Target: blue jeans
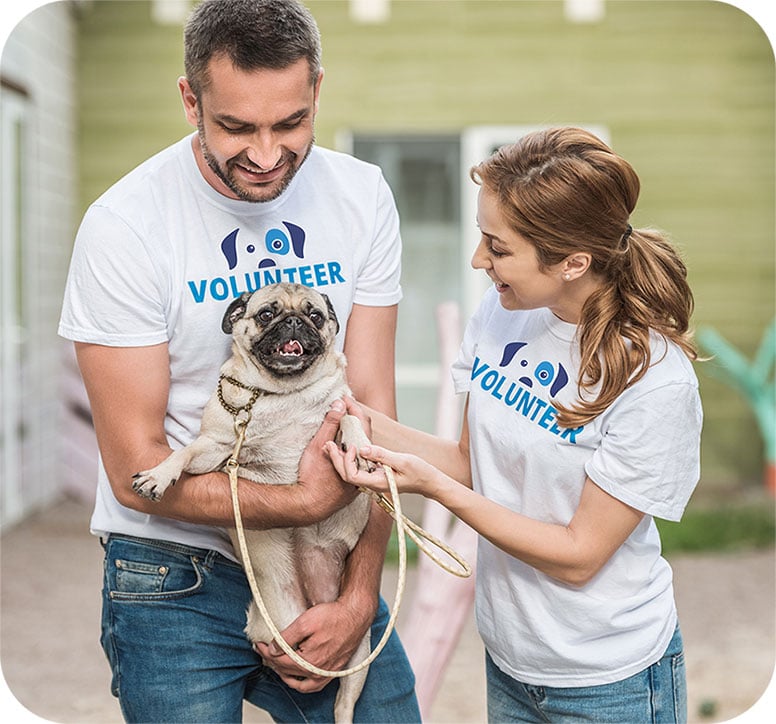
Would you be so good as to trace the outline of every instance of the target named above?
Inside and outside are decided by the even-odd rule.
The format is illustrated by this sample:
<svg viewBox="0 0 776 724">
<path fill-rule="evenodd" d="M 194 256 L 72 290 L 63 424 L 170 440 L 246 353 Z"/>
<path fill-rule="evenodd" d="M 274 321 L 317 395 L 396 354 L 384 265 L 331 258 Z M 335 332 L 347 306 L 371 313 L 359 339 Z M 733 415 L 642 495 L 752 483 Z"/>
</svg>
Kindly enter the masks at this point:
<svg viewBox="0 0 776 724">
<path fill-rule="evenodd" d="M 619 724 L 652 724 L 683 723 L 687 721 L 687 701 L 684 656 L 681 635 L 678 627 L 662 658 L 650 667 L 624 680 L 599 686 L 564 688 L 526 685 L 500 671 L 486 651 L 486 665 L 488 721 L 494 724 L 509 722 L 588 722 Z"/>
<path fill-rule="evenodd" d="M 278 722 L 331 722 L 338 685 L 336 678 L 320 692 L 302 695 L 286 686 L 272 671 L 264 667 L 243 632 L 251 592 L 242 568 L 219 553 L 171 543 L 111 535 L 106 544 L 101 642 L 112 669 L 112 692 L 119 700 L 124 718 L 130 722 L 241 722 L 243 698 L 267 712 Z M 414 690 L 414 677 L 396 632 L 370 667 L 366 683 L 355 710 L 356 722 L 420 722 L 420 716 Z M 371 632 L 373 647 L 380 638 L 389 616 L 383 600 Z"/>
</svg>

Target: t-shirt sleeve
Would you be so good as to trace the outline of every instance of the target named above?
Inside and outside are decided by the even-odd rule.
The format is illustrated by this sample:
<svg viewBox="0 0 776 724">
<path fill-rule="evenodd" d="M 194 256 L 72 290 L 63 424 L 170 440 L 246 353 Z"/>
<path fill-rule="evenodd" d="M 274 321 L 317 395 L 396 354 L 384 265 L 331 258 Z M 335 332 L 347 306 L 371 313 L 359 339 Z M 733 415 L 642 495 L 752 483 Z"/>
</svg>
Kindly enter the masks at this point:
<svg viewBox="0 0 776 724">
<path fill-rule="evenodd" d="M 700 476 L 700 435 L 702 423 L 702 412 L 697 386 L 689 382 L 678 382 L 661 386 L 615 405 L 608 416 L 601 444 L 585 466 L 586 473 L 594 483 L 611 495 L 642 512 L 671 521 L 679 521 Z"/>
<path fill-rule="evenodd" d="M 451 367 L 451 372 L 455 394 L 466 393 L 470 391 L 471 383 L 471 373 L 476 355 L 479 341 L 482 331 L 485 318 L 491 308 L 488 292 L 466 325 L 461 345 L 458 354 Z"/>
<path fill-rule="evenodd" d="M 66 287 L 58 332 L 64 338 L 76 341 L 114 346 L 146 346 L 165 342 L 168 338 L 163 291 L 164 287 L 160 280 L 159 257 L 153 260 L 136 232 L 124 221 L 103 206 L 93 205 L 86 213 L 77 234 Z"/>
<path fill-rule="evenodd" d="M 368 257 L 359 274 L 354 296 L 354 303 L 366 306 L 390 306 L 398 303 L 403 298 L 400 284 L 402 243 L 400 234 L 399 217 L 392 193 L 381 172 L 377 181 L 374 233 Z"/>
</svg>

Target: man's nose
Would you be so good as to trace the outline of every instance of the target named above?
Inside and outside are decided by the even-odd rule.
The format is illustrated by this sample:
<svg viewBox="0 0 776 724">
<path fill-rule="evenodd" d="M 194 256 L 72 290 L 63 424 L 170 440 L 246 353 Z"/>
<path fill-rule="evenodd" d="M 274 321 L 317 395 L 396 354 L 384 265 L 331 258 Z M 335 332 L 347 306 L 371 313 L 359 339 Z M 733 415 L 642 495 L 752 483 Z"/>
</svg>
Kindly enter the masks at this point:
<svg viewBox="0 0 776 724">
<path fill-rule="evenodd" d="M 248 160 L 259 170 L 264 172 L 269 171 L 276 167 L 282 158 L 282 150 L 280 144 L 272 133 L 258 133 L 251 139 L 251 143 L 247 151 Z"/>
</svg>

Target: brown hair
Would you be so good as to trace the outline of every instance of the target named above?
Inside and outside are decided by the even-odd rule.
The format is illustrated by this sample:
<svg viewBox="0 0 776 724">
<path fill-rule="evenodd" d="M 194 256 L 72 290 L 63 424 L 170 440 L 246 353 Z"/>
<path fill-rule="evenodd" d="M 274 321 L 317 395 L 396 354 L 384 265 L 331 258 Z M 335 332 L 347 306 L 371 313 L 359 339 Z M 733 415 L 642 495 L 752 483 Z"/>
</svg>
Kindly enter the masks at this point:
<svg viewBox="0 0 776 724">
<path fill-rule="evenodd" d="M 535 247 L 541 269 L 556 265 L 576 251 L 588 252 L 592 257 L 591 270 L 605 281 L 583 305 L 577 334 L 580 347 L 579 401 L 568 408 L 557 405 L 559 423 L 567 427 L 585 424 L 605 410 L 624 390 L 642 378 L 651 364 L 650 329 L 677 344 L 692 361 L 698 358 L 688 326 L 694 303 L 684 263 L 662 233 L 652 229 L 632 229 L 628 220 L 638 198 L 641 183 L 631 165 L 590 132 L 578 128 L 562 127 L 529 133 L 514 144 L 501 147 L 492 156 L 471 169 L 471 178 L 497 195 L 500 210 L 509 226 Z M 596 398 L 590 394 L 600 384 Z"/>
<path fill-rule="evenodd" d="M 208 83 L 208 64 L 213 56 L 225 54 L 240 70 L 273 69 L 284 69 L 303 58 L 309 63 L 311 84 L 316 82 L 321 66 L 321 50 L 319 29 L 309 10 L 298 0 L 203 0 L 191 13 L 184 29 L 184 67 L 189 83 L 198 100 Z"/>
</svg>

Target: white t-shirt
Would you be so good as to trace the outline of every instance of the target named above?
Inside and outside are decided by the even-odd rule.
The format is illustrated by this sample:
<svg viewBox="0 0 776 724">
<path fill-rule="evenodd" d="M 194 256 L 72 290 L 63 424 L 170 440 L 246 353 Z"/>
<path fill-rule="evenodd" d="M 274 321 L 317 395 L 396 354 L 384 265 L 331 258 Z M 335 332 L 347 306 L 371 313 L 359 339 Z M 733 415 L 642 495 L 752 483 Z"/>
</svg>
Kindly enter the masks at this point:
<svg viewBox="0 0 776 724">
<path fill-rule="evenodd" d="M 216 387 L 219 368 L 229 354 L 231 338 L 220 331 L 223 314 L 234 296 L 282 280 L 313 286 L 330 297 L 340 321 L 339 349 L 353 304 L 390 307 L 401 299 L 400 270 L 401 244 L 398 217 L 392 195 L 379 168 L 339 153 L 315 147 L 284 193 L 272 202 L 256 203 L 230 199 L 215 191 L 197 170 L 190 135 L 144 162 L 108 190 L 87 211 L 77 234 L 58 333 L 71 341 L 130 347 L 169 343 L 171 384 L 165 428 L 173 449 L 189 443 L 198 433 L 202 409 Z M 227 534 L 219 528 L 184 523 L 137 512 L 118 504 L 100 462 L 97 498 L 90 528 L 96 534 L 117 533 L 170 541 L 215 550 L 234 558 Z"/>
<path fill-rule="evenodd" d="M 577 508 L 586 475 L 609 494 L 646 514 L 638 526 L 592 581 L 580 588 L 571 587 L 519 561 L 479 537 L 476 610 L 479 631 L 493 660 L 505 673 L 526 684 L 562 687 L 592 686 L 622 680 L 657 662 L 668 645 L 677 624 L 670 565 L 661 557 L 660 540 L 652 516 L 678 521 L 699 478 L 699 443 L 702 415 L 696 379 L 691 363 L 678 347 L 655 336 L 652 346 L 653 363 L 643 379 L 622 393 L 607 410 L 585 426 L 569 429 L 558 427 L 550 397 L 567 406 L 576 401 L 579 356 L 575 325 L 559 320 L 548 310 L 506 311 L 492 288 L 468 325 L 453 373 L 456 391 L 469 393 L 468 423 L 474 489 L 491 500 L 531 518 L 561 525 L 568 524 Z"/>
</svg>

